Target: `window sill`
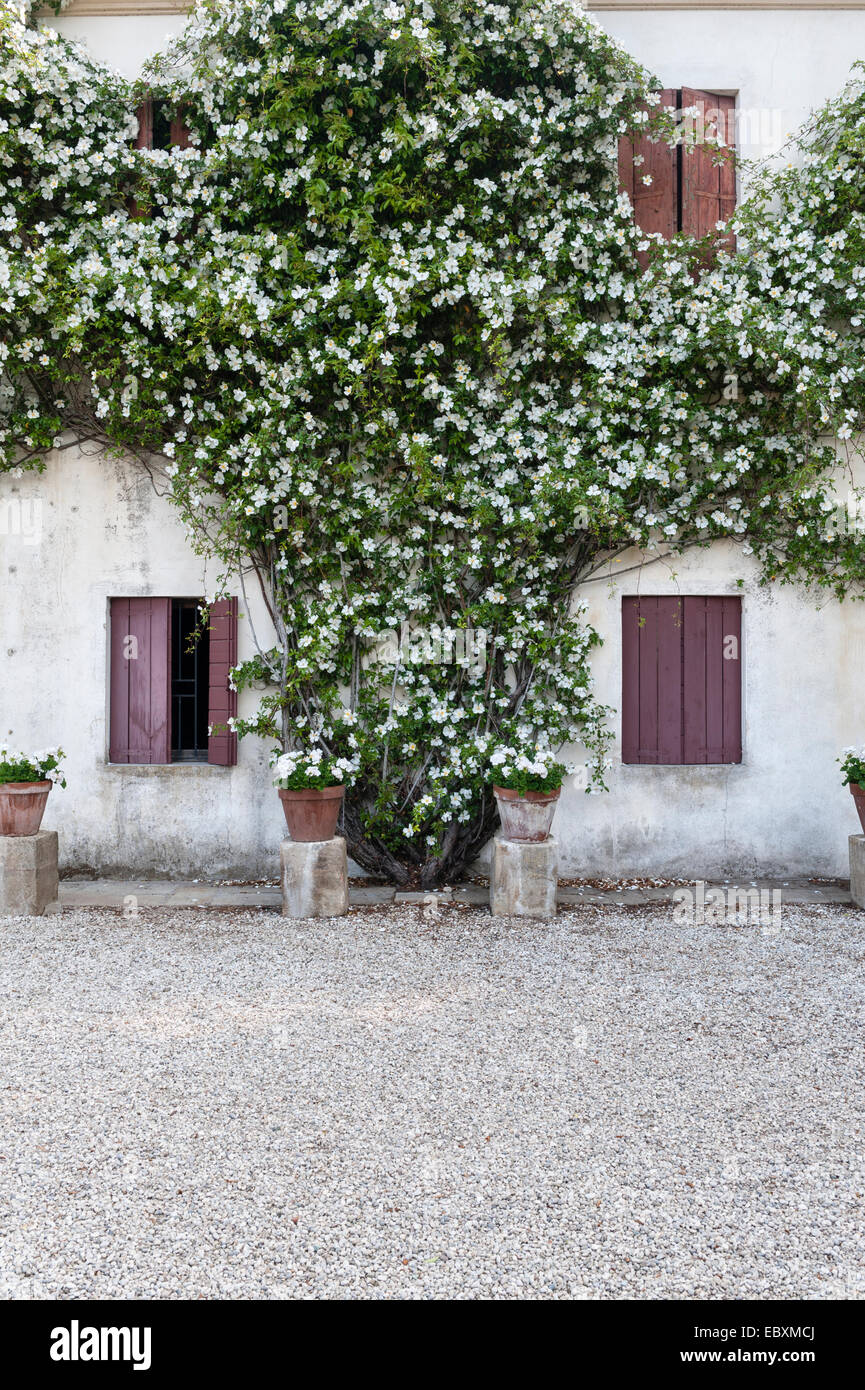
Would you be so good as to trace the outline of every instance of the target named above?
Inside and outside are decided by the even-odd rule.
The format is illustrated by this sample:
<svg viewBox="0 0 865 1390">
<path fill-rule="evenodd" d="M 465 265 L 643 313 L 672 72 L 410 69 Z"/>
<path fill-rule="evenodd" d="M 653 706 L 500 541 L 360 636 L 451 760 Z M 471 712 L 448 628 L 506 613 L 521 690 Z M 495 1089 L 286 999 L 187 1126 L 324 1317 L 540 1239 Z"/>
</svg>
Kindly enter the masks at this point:
<svg viewBox="0 0 865 1390">
<path fill-rule="evenodd" d="M 622 769 L 630 769 L 649 772 L 654 771 L 691 772 L 698 771 L 706 773 L 717 772 L 727 772 L 733 769 L 739 769 L 747 767 L 747 763 L 743 760 L 738 762 L 712 763 L 628 763 L 621 761 L 619 765 Z"/>
<path fill-rule="evenodd" d="M 142 764 L 130 763 L 115 763 L 108 761 L 104 764 L 107 770 L 130 775 L 134 774 L 156 776 L 169 775 L 173 773 L 189 775 L 196 775 L 230 771 L 231 769 L 221 765 L 203 762 L 183 761 L 167 763 Z"/>
</svg>

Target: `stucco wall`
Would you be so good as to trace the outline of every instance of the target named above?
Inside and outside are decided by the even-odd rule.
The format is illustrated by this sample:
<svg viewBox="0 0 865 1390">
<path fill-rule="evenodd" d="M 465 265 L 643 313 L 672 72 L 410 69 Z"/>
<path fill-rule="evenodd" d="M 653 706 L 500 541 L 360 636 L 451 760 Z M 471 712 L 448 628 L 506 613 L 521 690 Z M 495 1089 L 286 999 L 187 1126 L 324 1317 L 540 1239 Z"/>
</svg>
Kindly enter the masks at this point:
<svg viewBox="0 0 865 1390">
<path fill-rule="evenodd" d="M 12 730 L 17 744 L 34 747 L 61 740 L 68 753 L 69 787 L 52 793 L 45 825 L 60 830 L 64 865 L 103 871 L 200 877 L 263 876 L 273 872 L 283 826 L 262 743 L 245 739 L 233 770 L 206 766 L 126 767 L 107 764 L 108 600 L 113 595 L 201 596 L 210 586 L 201 560 L 192 554 L 171 505 L 135 466 L 67 451 L 53 457 L 41 478 L 0 476 L 0 571 L 4 575 L 0 623 L 0 734 Z M 742 594 L 743 763 L 728 767 L 647 767 L 621 765 L 619 715 L 612 721 L 616 739 L 609 795 L 588 796 L 567 786 L 556 819 L 566 873 L 727 875 L 736 872 L 845 874 L 847 835 L 856 828 L 852 800 L 839 784 L 835 758 L 840 746 L 863 739 L 862 673 L 865 668 L 865 605 L 813 599 L 792 588 L 761 589 L 751 562 L 732 546 L 718 544 L 669 564 L 657 562 L 585 585 L 592 621 L 605 638 L 594 664 L 599 697 L 618 708 L 621 688 L 621 597 L 626 594 Z M 253 651 L 249 620 L 240 620 L 240 659 Z M 252 620 L 262 624 L 261 610 L 250 593 Z M 240 713 L 251 711 L 255 696 L 243 695 Z"/>
<path fill-rule="evenodd" d="M 42 477 L 0 478 L 0 519 L 8 502 L 24 503 L 19 526 L 0 526 L 0 736 L 13 729 L 17 743 L 37 747 L 59 739 L 68 751 L 69 788 L 52 793 L 45 823 L 60 830 L 64 864 L 106 871 L 210 877 L 272 875 L 283 829 L 278 801 L 269 784 L 265 748 L 247 739 L 234 770 L 186 765 L 134 769 L 107 765 L 107 612 L 111 595 L 198 595 L 208 583 L 169 504 L 134 467 L 68 452 L 53 458 Z M 593 619 L 606 640 L 594 663 L 600 697 L 620 705 L 620 599 L 626 592 L 743 594 L 744 757 L 740 767 L 622 767 L 617 754 L 608 796 L 589 797 L 567 787 L 557 818 L 565 872 L 705 876 L 738 872 L 846 874 L 846 837 L 856 827 L 851 798 L 839 785 L 835 757 L 840 746 L 863 737 L 861 681 L 865 663 L 865 606 L 814 602 L 793 589 L 761 590 L 739 552 L 720 545 L 678 561 L 675 577 L 662 564 L 586 587 Z M 599 20 L 668 84 L 738 92 L 741 107 L 780 110 L 785 131 L 841 86 L 853 58 L 865 54 L 865 11 L 602 12 Z M 87 37 L 96 53 L 130 74 L 181 20 L 162 14 L 131 19 L 60 18 L 57 27 Z M 252 650 L 247 622 L 240 622 L 240 656 Z"/>
<path fill-rule="evenodd" d="M 43 476 L 0 477 L 0 572 L 4 576 L 0 616 L 0 736 L 13 730 L 15 746 L 38 748 L 60 741 L 67 752 L 68 788 L 52 791 L 44 825 L 60 830 L 63 864 L 81 868 L 196 877 L 257 876 L 273 872 L 285 822 L 266 767 L 267 748 L 257 739 L 242 742 L 237 767 L 229 769 L 206 765 L 126 766 L 108 765 L 108 600 L 113 596 L 204 596 L 216 578 L 191 551 L 171 503 L 156 495 L 148 477 L 134 465 L 68 451 L 52 456 Z M 239 657 L 243 660 L 253 652 L 249 620 L 240 620 Z M 251 593 L 250 610 L 262 640 L 271 636 Z M 254 710 L 255 696 L 243 692 L 240 714 Z"/>
<path fill-rule="evenodd" d="M 186 20 L 184 15 L 159 14 L 120 17 L 114 16 L 63 16 L 44 20 L 61 33 L 86 45 L 94 57 L 110 66 L 127 78 L 136 78 L 147 58 L 166 47 L 170 38 L 183 30 Z"/>
<path fill-rule="evenodd" d="M 673 575 L 666 564 L 653 563 L 613 581 L 594 581 L 582 590 L 590 605 L 589 618 L 605 638 L 593 664 L 599 695 L 617 708 L 621 705 L 621 599 L 626 594 L 739 594 L 742 600 L 742 654 L 743 760 L 739 765 L 691 767 L 638 766 L 621 764 L 621 719 L 612 721 L 616 737 L 609 795 L 587 795 L 569 788 L 557 819 L 568 870 L 629 874 L 679 873 L 698 878 L 739 872 L 847 876 L 847 836 L 858 828 L 851 797 L 840 785 L 836 757 L 841 746 L 865 739 L 861 684 L 865 661 L 865 605 L 805 595 L 794 587 L 760 587 L 753 564 L 735 546 L 717 542 L 711 549 L 680 556 Z"/>
</svg>

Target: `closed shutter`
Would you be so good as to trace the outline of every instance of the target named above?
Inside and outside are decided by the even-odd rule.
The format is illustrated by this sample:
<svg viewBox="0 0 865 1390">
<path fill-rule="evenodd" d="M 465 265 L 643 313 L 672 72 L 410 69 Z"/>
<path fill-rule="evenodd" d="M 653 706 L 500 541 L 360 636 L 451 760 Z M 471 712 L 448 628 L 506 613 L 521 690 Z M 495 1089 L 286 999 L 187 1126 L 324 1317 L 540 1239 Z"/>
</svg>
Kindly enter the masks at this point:
<svg viewBox="0 0 865 1390">
<path fill-rule="evenodd" d="M 717 95 L 694 89 L 684 88 L 681 93 L 682 110 L 697 108 L 697 135 L 704 134 L 707 139 L 718 134 L 730 151 L 719 165 L 714 163 L 710 152 L 699 148 L 681 147 L 681 230 L 693 238 L 700 238 L 715 231 L 718 221 L 727 222 L 735 210 L 736 196 L 735 145 L 735 97 Z M 735 237 L 728 233 L 719 244 L 730 250 L 735 250 Z"/>
<path fill-rule="evenodd" d="M 622 759 L 629 764 L 696 764 L 741 762 L 741 600 L 734 597 L 641 596 L 622 600 Z"/>
<path fill-rule="evenodd" d="M 162 598 L 121 598 L 111 600 L 109 758 L 115 763 L 167 763 L 171 761 L 170 676 L 171 600 Z"/>
<path fill-rule="evenodd" d="M 637 226 L 645 233 L 659 233 L 666 238 L 671 238 L 678 229 L 677 202 L 677 149 L 672 149 L 663 141 L 653 141 L 644 136 L 633 142 L 625 137 L 619 141 L 618 163 L 620 185 L 628 194 L 634 208 L 634 219 Z M 661 105 L 676 107 L 678 94 L 670 88 L 660 92 Z M 634 156 L 642 157 L 644 163 L 634 166 Z M 648 186 L 642 180 L 649 175 L 652 181 Z"/>
<path fill-rule="evenodd" d="M 742 762 L 741 707 L 741 600 L 735 597 L 686 597 L 684 601 L 684 762 L 689 764 Z"/>
<path fill-rule="evenodd" d="M 623 599 L 623 762 L 652 764 L 681 763 L 683 759 L 682 726 L 682 600 L 674 596 Z"/>
<path fill-rule="evenodd" d="M 230 668 L 237 664 L 237 619 L 238 603 L 236 598 L 218 600 L 210 606 L 208 722 L 210 726 L 226 725 L 228 719 L 237 714 L 237 694 L 229 686 Z M 208 743 L 208 763 L 231 767 L 237 763 L 237 736 L 232 732 L 223 731 L 209 735 Z"/>
</svg>

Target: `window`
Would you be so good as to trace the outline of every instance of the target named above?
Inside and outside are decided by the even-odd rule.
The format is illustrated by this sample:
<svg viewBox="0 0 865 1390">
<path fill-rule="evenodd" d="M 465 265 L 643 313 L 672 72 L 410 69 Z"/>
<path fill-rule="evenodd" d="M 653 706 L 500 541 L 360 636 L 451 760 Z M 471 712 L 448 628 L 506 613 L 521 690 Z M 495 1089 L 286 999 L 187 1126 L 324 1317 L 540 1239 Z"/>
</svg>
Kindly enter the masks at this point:
<svg viewBox="0 0 865 1390">
<path fill-rule="evenodd" d="M 190 132 L 183 120 L 182 109 L 172 110 L 168 102 L 164 100 L 148 96 L 139 105 L 136 112 L 138 120 L 138 134 L 135 141 L 135 148 L 167 149 L 173 146 L 188 148 L 190 144 Z"/>
<path fill-rule="evenodd" d="M 672 596 L 653 597 L 643 596 L 622 599 L 622 761 L 627 764 L 736 764 L 742 761 L 741 700 L 741 601 L 738 597 Z"/>
<path fill-rule="evenodd" d="M 172 634 L 171 641 L 171 761 L 208 761 L 208 711 L 210 631 L 206 628 L 196 635 L 199 613 L 199 601 L 192 599 L 173 599 L 171 603 Z"/>
<path fill-rule="evenodd" d="M 190 132 L 182 117 L 182 107 L 173 111 L 167 101 L 147 96 L 137 107 L 138 131 L 134 144 L 136 149 L 167 149 L 174 146 L 184 149 L 190 146 Z M 146 208 L 135 197 L 128 200 L 128 211 L 132 218 L 139 219 L 147 215 Z"/>
<path fill-rule="evenodd" d="M 666 143 L 643 138 L 633 142 L 624 137 L 619 144 L 619 181 L 634 206 L 635 223 L 645 232 L 659 233 L 668 238 L 680 231 L 697 239 L 712 231 L 718 221 L 727 221 L 734 211 L 736 198 L 735 147 L 735 98 L 689 88 L 661 90 L 661 103 L 680 112 L 697 108 L 693 123 L 698 135 L 720 136 L 731 153 L 718 165 L 706 151 L 680 145 L 671 150 Z M 730 233 L 722 244 L 733 250 L 736 241 Z M 647 175 L 652 183 L 642 182 Z M 634 165 L 635 157 L 643 162 Z"/>
<path fill-rule="evenodd" d="M 194 652 L 188 651 L 189 640 L 198 618 L 200 599 L 113 598 L 110 607 L 110 679 L 109 760 L 114 763 L 146 764 L 195 761 L 231 767 L 237 760 L 237 738 L 230 730 L 207 735 L 208 726 L 224 726 L 236 712 L 236 693 L 229 687 L 229 672 L 237 660 L 237 599 L 223 599 L 210 606 L 208 627 Z"/>
</svg>

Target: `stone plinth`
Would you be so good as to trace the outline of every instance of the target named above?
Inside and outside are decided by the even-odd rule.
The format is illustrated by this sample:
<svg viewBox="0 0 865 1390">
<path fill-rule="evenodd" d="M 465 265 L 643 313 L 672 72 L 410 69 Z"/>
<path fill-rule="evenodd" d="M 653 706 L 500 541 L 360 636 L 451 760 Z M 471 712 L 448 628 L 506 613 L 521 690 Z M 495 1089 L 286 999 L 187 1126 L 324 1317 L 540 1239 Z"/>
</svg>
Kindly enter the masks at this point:
<svg viewBox="0 0 865 1390">
<path fill-rule="evenodd" d="M 34 835 L 22 836 L 0 836 L 0 916 L 38 916 L 59 899 L 58 857 L 58 832 L 41 830 Z"/>
<path fill-rule="evenodd" d="M 298 842 L 286 839 L 281 844 L 282 915 L 294 918 L 336 917 L 345 914 L 349 909 L 346 842 L 341 836 L 325 841 Z"/>
<path fill-rule="evenodd" d="M 490 907 L 493 916 L 526 916 L 538 919 L 550 919 L 556 916 L 558 853 L 558 842 L 552 835 L 546 840 L 538 843 L 510 841 L 497 834 L 494 841 L 491 862 L 490 885 Z"/>
<path fill-rule="evenodd" d="M 861 908 L 865 909 L 865 834 L 856 834 L 849 837 L 850 883 L 850 892 L 854 903 Z"/>
</svg>

